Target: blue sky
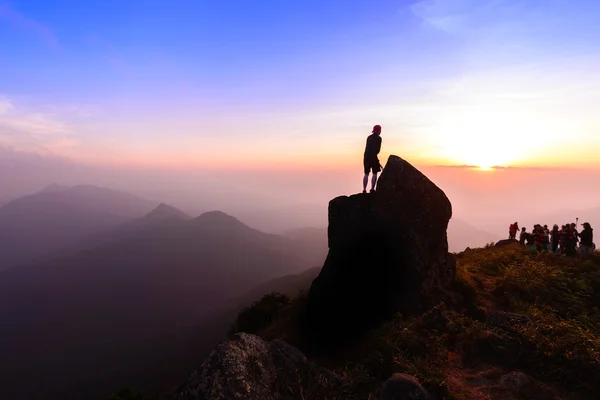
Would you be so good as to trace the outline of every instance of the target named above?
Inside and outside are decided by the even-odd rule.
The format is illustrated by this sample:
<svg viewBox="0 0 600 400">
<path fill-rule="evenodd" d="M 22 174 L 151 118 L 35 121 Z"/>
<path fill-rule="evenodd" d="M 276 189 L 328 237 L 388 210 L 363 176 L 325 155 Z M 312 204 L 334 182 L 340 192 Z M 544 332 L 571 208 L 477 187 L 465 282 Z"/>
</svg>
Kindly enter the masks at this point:
<svg viewBox="0 0 600 400">
<path fill-rule="evenodd" d="M 285 164 L 302 167 L 342 166 L 359 159 L 370 127 L 377 123 L 384 125 L 384 153 L 398 152 L 423 163 L 494 165 L 593 163 L 600 148 L 598 107 L 600 103 L 600 2 L 589 0 L 563 1 L 506 0 L 338 1 L 212 1 L 0 1 L 0 147 L 61 155 L 92 163 L 112 163 L 199 168 L 221 166 L 245 168 Z"/>
</svg>

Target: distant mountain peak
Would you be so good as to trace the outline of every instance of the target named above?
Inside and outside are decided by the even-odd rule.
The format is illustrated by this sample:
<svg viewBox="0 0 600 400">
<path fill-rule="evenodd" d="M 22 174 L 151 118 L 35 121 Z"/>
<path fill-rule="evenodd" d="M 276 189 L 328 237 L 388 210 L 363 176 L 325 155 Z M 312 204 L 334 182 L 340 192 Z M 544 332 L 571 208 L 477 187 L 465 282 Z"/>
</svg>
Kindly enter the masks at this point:
<svg viewBox="0 0 600 400">
<path fill-rule="evenodd" d="M 67 186 L 61 185 L 54 183 L 50 185 L 41 190 L 40 193 L 55 193 L 64 191 L 69 189 L 69 187 Z"/>
<path fill-rule="evenodd" d="M 242 227 L 247 228 L 247 226 L 243 223 L 234 217 L 227 214 L 221 211 L 212 211 L 208 212 L 205 212 L 195 219 L 200 224 L 205 225 L 211 227 L 220 227 L 237 228 Z"/>
<path fill-rule="evenodd" d="M 168 205 L 164 203 L 161 203 L 153 210 L 144 217 L 146 219 L 165 219 L 170 218 L 182 220 L 188 220 L 192 218 L 182 211 L 174 207 Z"/>
</svg>

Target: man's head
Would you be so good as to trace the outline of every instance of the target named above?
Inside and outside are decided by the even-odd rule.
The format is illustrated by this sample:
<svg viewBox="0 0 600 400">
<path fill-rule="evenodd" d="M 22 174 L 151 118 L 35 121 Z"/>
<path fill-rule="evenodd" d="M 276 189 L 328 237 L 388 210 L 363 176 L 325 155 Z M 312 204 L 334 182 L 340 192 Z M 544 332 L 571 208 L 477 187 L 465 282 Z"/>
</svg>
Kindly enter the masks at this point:
<svg viewBox="0 0 600 400">
<path fill-rule="evenodd" d="M 583 225 L 584 228 L 587 229 L 591 229 L 591 225 L 587 222 L 586 221 Z"/>
<path fill-rule="evenodd" d="M 380 135 L 381 133 L 381 129 L 382 129 L 380 125 L 375 125 L 373 128 L 372 133 L 374 133 Z"/>
</svg>

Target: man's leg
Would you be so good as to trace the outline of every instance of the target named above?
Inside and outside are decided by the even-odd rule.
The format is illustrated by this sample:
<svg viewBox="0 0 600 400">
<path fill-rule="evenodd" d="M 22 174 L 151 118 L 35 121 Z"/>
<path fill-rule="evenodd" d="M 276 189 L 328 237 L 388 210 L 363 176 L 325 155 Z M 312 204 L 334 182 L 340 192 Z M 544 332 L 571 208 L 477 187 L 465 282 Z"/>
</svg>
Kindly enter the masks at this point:
<svg viewBox="0 0 600 400">
<path fill-rule="evenodd" d="M 363 178 L 363 192 L 365 192 L 367 186 L 369 173 L 368 172 L 366 173 L 365 174 Z"/>
<path fill-rule="evenodd" d="M 376 172 L 374 172 L 372 176 L 371 185 L 371 190 L 374 190 L 377 182 L 378 173 Z"/>
</svg>

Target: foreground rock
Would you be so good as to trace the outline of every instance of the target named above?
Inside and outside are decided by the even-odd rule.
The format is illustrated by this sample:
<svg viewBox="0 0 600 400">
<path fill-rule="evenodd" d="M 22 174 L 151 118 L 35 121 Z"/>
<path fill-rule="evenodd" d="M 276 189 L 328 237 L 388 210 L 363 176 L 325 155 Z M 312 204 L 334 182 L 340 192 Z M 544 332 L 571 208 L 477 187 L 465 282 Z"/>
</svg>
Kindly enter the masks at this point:
<svg viewBox="0 0 600 400">
<path fill-rule="evenodd" d="M 416 378 L 410 375 L 398 373 L 393 375 L 390 379 L 383 384 L 379 393 L 378 400 L 428 400 L 429 396 L 427 392 Z"/>
<path fill-rule="evenodd" d="M 173 399 L 184 400 L 284 400 L 301 398 L 300 393 L 315 394 L 339 384 L 339 378 L 332 372 L 314 365 L 296 348 L 280 340 L 267 342 L 257 336 L 241 333 L 235 335 L 233 339 L 222 343 L 211 353 L 198 370 L 193 373 L 186 384 L 179 389 Z"/>
<path fill-rule="evenodd" d="M 422 299 L 451 284 L 455 273 L 455 258 L 448 253 L 448 245 L 446 232 L 452 212 L 451 204 L 444 192 L 410 164 L 396 156 L 390 156 L 378 183 L 377 193 L 336 197 L 329 203 L 329 252 L 321 273 L 313 282 L 308 294 L 307 307 L 307 325 L 309 334 L 320 341 L 327 339 L 335 340 L 371 326 L 396 312 L 410 313 L 416 310 Z"/>
</svg>

